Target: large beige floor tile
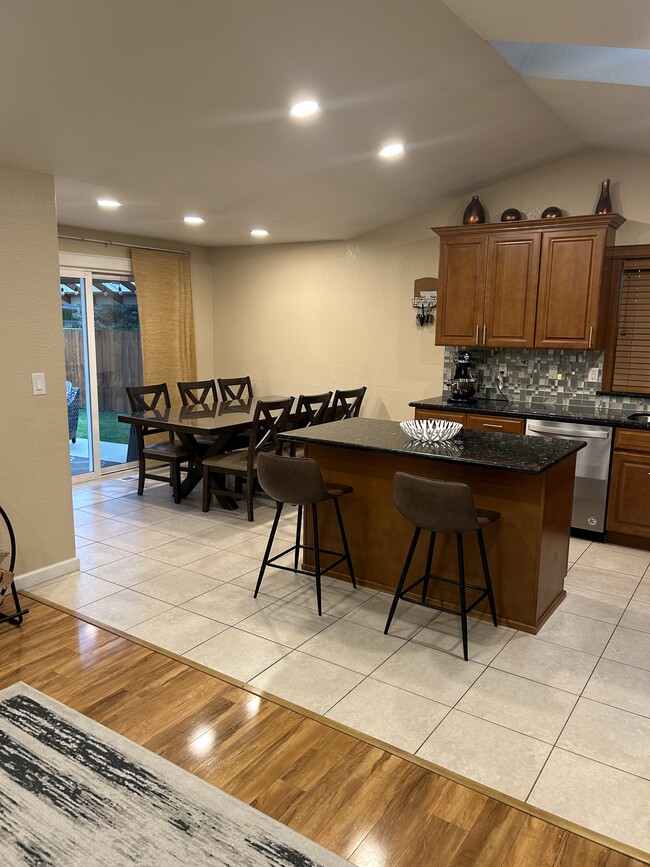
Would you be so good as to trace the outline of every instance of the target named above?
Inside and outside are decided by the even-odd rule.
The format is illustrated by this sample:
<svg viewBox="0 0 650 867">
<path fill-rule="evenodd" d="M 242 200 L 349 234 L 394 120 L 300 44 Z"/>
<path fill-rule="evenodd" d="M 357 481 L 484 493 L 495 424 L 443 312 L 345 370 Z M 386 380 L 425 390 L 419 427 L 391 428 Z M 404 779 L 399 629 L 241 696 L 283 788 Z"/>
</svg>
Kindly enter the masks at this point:
<svg viewBox="0 0 650 867">
<path fill-rule="evenodd" d="M 100 493 L 90 490 L 84 490 L 77 486 L 73 486 L 72 495 L 73 506 L 75 509 L 103 502 L 106 498 Z"/>
<path fill-rule="evenodd" d="M 74 509 L 73 517 L 75 528 L 78 528 L 101 520 L 103 516 L 90 513 L 85 509 Z"/>
<path fill-rule="evenodd" d="M 458 657 L 410 642 L 401 648 L 383 664 L 372 673 L 373 678 L 450 706 L 454 706 L 484 670 L 484 666 L 471 661 L 466 662 Z"/>
<path fill-rule="evenodd" d="M 230 625 L 234 625 L 260 611 L 276 601 L 273 597 L 260 593 L 256 599 L 246 589 L 225 583 L 211 590 L 184 603 L 182 607 L 188 610 Z"/>
<path fill-rule="evenodd" d="M 535 637 L 539 640 L 547 641 L 561 646 L 578 650 L 597 656 L 601 655 L 614 630 L 615 625 L 570 613 L 562 608 L 555 611 L 542 627 Z"/>
<path fill-rule="evenodd" d="M 141 528 L 154 527 L 158 524 L 169 519 L 170 514 L 168 510 L 148 505 L 142 505 L 141 503 L 134 508 L 131 508 L 117 516 L 121 521 L 135 528 Z M 132 501 L 129 505 L 133 506 L 135 505 Z"/>
<path fill-rule="evenodd" d="M 131 531 L 132 528 L 127 524 L 121 521 L 110 518 L 102 518 L 78 528 L 77 534 L 84 538 L 94 541 L 104 541 Z"/>
<path fill-rule="evenodd" d="M 315 586 L 314 579 L 298 573 L 269 568 L 265 573 L 261 587 L 261 592 L 279 599 L 283 598 L 304 587 L 311 587 L 315 594 Z M 259 569 L 255 569 L 234 579 L 229 583 L 246 588 L 253 592 L 256 586 L 259 574 Z"/>
<path fill-rule="evenodd" d="M 633 599 L 629 604 L 622 617 L 619 624 L 620 626 L 645 632 L 650 632 L 650 602 L 638 602 Z"/>
<path fill-rule="evenodd" d="M 597 702 L 582 698 L 578 702 L 558 741 L 557 746 L 627 772 L 650 779 L 650 719 L 642 716 Z"/>
<path fill-rule="evenodd" d="M 130 511 L 134 511 L 138 509 L 137 504 L 125 501 L 121 498 L 116 498 L 86 506 L 81 509 L 82 512 L 97 518 L 115 518 L 119 520 L 124 515 Z"/>
<path fill-rule="evenodd" d="M 497 790 L 524 800 L 530 791 L 551 750 L 551 746 L 546 743 L 456 710 L 452 710 L 418 751 L 416 755 Z"/>
<path fill-rule="evenodd" d="M 114 546 L 130 553 L 141 553 L 162 545 L 175 541 L 174 537 L 161 533 L 154 529 L 148 528 L 138 528 L 112 538 L 110 543 Z"/>
<path fill-rule="evenodd" d="M 412 604 L 400 602 L 397 607 L 395 615 L 392 621 L 389 634 L 396 637 L 406 639 L 411 638 L 434 619 L 439 614 L 435 610 Z M 392 596 L 386 593 L 380 592 L 344 616 L 345 618 L 360 624 L 383 632 L 386 624 L 392 601 Z"/>
<path fill-rule="evenodd" d="M 600 569 L 618 572 L 631 576 L 641 578 L 650 564 L 650 552 L 614 545 L 598 543 L 592 543 L 589 548 L 580 558 L 580 566 L 593 566 Z"/>
<path fill-rule="evenodd" d="M 178 568 L 139 583 L 136 588 L 138 593 L 143 593 L 174 605 L 179 605 L 218 587 L 220 583 L 215 579 L 207 577 L 183 568 Z"/>
<path fill-rule="evenodd" d="M 193 534 L 192 538 L 201 543 L 206 544 L 217 550 L 221 550 L 247 542 L 251 543 L 259 541 L 259 536 L 252 531 L 237 525 L 225 524 L 221 522 L 213 522 L 209 527 Z"/>
<path fill-rule="evenodd" d="M 327 713 L 327 717 L 406 751 L 415 753 L 449 711 L 449 707 L 382 682 L 367 678 L 350 692 Z"/>
<path fill-rule="evenodd" d="M 279 601 L 239 623 L 238 628 L 290 647 L 296 648 L 330 625 L 334 623 L 336 619 L 324 614 L 320 616 L 306 608 L 291 604 L 284 599 Z"/>
<path fill-rule="evenodd" d="M 193 561 L 191 565 L 192 571 L 226 582 L 252 571 L 258 564 L 256 560 L 224 550 L 222 551 L 214 551 L 207 556 Z"/>
<path fill-rule="evenodd" d="M 75 534 L 75 551 L 79 550 L 87 545 L 92 544 L 91 540 L 83 538 Z"/>
<path fill-rule="evenodd" d="M 253 533 L 249 533 L 247 538 L 228 546 L 229 551 L 261 561 L 263 559 L 268 541 L 266 535 Z M 275 555 L 290 547 L 290 543 L 283 539 L 275 538 L 272 550 L 272 555 Z"/>
<path fill-rule="evenodd" d="M 460 700 L 457 709 L 551 744 L 555 743 L 576 702 L 576 695 L 489 667 Z"/>
<path fill-rule="evenodd" d="M 200 560 L 214 553 L 214 549 L 202 544 L 194 542 L 191 537 L 186 537 L 182 538 L 177 538 L 170 542 L 146 550 L 143 554 L 148 557 L 180 567 L 185 566 L 189 566 L 196 561 Z"/>
<path fill-rule="evenodd" d="M 588 549 L 591 544 L 589 540 L 582 539 L 577 537 L 573 537 L 570 539 L 569 550 L 569 562 L 572 563 L 578 560 L 584 552 Z"/>
<path fill-rule="evenodd" d="M 216 621 L 179 608 L 173 607 L 162 613 L 125 630 L 130 634 L 165 650 L 178 654 L 184 654 L 185 652 L 229 628 L 226 624 L 221 624 Z"/>
<path fill-rule="evenodd" d="M 93 568 L 92 574 L 125 587 L 131 587 L 151 578 L 161 575 L 172 570 L 173 566 L 138 555 L 131 555 L 117 561 Z"/>
<path fill-rule="evenodd" d="M 251 684 L 298 705 L 323 715 L 337 702 L 363 680 L 363 676 L 344 668 L 297 651 L 293 651 L 250 681 Z"/>
<path fill-rule="evenodd" d="M 406 643 L 401 639 L 384 635 L 377 630 L 370 629 L 350 621 L 339 620 L 303 644 L 300 648 L 302 652 L 330 661 L 363 674 L 369 674 Z"/>
<path fill-rule="evenodd" d="M 496 627 L 490 622 L 468 617 L 468 653 L 469 659 L 486 665 L 490 663 L 500 651 L 515 634 L 515 630 L 500 626 Z M 463 658 L 463 649 L 460 617 L 443 612 L 414 636 L 413 641 Z"/>
<path fill-rule="evenodd" d="M 376 592 L 360 587 L 354 588 L 351 583 L 341 580 L 333 579 L 326 576 L 322 579 L 322 613 L 337 617 L 342 617 L 361 605 L 374 596 Z M 307 586 L 286 597 L 288 602 L 308 608 L 317 612 L 317 597 L 314 588 Z"/>
<path fill-rule="evenodd" d="M 118 548 L 101 543 L 92 543 L 80 549 L 78 553 L 81 571 L 87 572 L 94 571 L 96 567 L 102 566 L 128 557 L 128 552 Z"/>
<path fill-rule="evenodd" d="M 646 576 L 639 584 L 634 594 L 633 599 L 634 602 L 641 602 L 650 603 L 650 577 Z"/>
<path fill-rule="evenodd" d="M 557 610 L 589 618 L 616 625 L 621 617 L 627 605 L 627 598 L 589 589 L 580 589 L 572 585 L 566 588 L 567 594 L 561 605 Z"/>
<path fill-rule="evenodd" d="M 583 693 L 584 697 L 639 714 L 650 717 L 650 671 L 623 664 L 606 659 L 600 659 Z"/>
<path fill-rule="evenodd" d="M 581 557 L 578 563 L 570 568 L 565 579 L 565 586 L 567 590 L 571 588 L 593 590 L 630 599 L 638 585 L 640 579 L 632 575 L 605 569 L 592 565 L 583 565 Z"/>
<path fill-rule="evenodd" d="M 181 538 L 194 535 L 212 527 L 212 522 L 205 520 L 198 516 L 185 514 L 172 517 L 157 523 L 155 529 L 160 532 L 166 533 L 172 536 Z"/>
<path fill-rule="evenodd" d="M 86 615 L 107 625 L 125 630 L 141 622 L 161 614 L 171 608 L 168 604 L 161 601 L 138 593 L 130 589 L 122 589 L 117 593 L 84 606 L 78 609 L 80 614 Z"/>
<path fill-rule="evenodd" d="M 32 588 L 32 592 L 40 598 L 51 601 L 70 609 L 77 609 L 85 605 L 120 591 L 119 586 L 90 574 L 81 572 L 76 572 L 50 583 L 38 585 Z"/>
<path fill-rule="evenodd" d="M 560 689 L 576 694 L 580 694 L 598 661 L 599 657 L 540 640 L 533 636 L 518 634 L 508 643 L 491 664 L 493 668 L 505 671 Z"/>
<path fill-rule="evenodd" d="M 256 676 L 291 652 L 290 648 L 235 628 L 230 628 L 215 637 L 211 638 L 184 654 L 187 659 L 197 662 L 221 673 L 245 682 Z"/>
<path fill-rule="evenodd" d="M 544 768 L 528 800 L 531 804 L 612 838 L 622 841 L 645 851 L 650 850 L 650 782 L 641 778 L 575 754 L 555 748 Z"/>
<path fill-rule="evenodd" d="M 629 629 L 619 626 L 615 631 L 603 654 L 604 658 L 631 666 L 650 670 L 650 633 L 633 629 Z"/>
</svg>

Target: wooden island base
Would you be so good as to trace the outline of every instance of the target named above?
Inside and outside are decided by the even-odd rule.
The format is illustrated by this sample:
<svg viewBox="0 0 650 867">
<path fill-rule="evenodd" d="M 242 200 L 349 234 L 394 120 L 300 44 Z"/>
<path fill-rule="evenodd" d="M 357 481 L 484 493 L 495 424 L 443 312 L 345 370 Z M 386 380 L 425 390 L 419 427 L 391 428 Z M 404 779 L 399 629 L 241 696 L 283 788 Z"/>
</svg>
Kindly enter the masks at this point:
<svg viewBox="0 0 650 867">
<path fill-rule="evenodd" d="M 394 473 L 402 471 L 429 478 L 465 482 L 472 488 L 476 506 L 500 511 L 502 518 L 484 530 L 487 553 L 493 583 L 499 624 L 535 634 L 565 596 L 564 584 L 567 568 L 576 455 L 572 453 L 543 472 L 534 474 L 354 449 L 307 443 L 307 456 L 317 459 L 327 482 L 351 484 L 355 493 L 342 497 L 340 502 L 358 584 L 393 594 L 400 575 L 414 528 L 397 510 L 391 497 Z M 457 580 L 457 550 L 454 536 L 437 536 L 433 573 Z M 319 507 L 321 547 L 336 551 L 342 549 L 333 509 L 326 505 Z M 476 533 L 465 533 L 466 580 L 482 586 L 483 582 Z M 441 582 L 433 582 L 427 601 L 458 609 L 458 590 Z M 428 534 L 423 532 L 409 576 L 413 580 L 423 575 Z M 490 620 L 486 599 L 471 614 Z M 313 544 L 312 529 L 307 509 L 306 544 Z M 305 568 L 313 568 L 313 553 L 305 552 Z M 349 580 L 344 564 L 332 575 Z M 468 591 L 468 601 L 474 598 L 474 591 Z M 387 595 L 386 614 L 391 605 Z"/>
</svg>

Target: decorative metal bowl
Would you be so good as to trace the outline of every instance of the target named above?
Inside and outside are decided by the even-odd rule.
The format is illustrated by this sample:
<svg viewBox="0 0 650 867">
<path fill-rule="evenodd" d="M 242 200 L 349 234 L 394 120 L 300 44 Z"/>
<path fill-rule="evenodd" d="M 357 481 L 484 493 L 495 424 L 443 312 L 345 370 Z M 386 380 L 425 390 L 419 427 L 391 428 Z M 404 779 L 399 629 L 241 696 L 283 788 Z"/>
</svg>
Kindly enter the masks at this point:
<svg viewBox="0 0 650 867">
<path fill-rule="evenodd" d="M 451 439 L 458 434 L 463 427 L 462 423 L 438 419 L 428 419 L 426 420 L 411 420 L 400 422 L 401 429 L 409 436 L 413 439 L 429 443 L 446 441 Z"/>
</svg>

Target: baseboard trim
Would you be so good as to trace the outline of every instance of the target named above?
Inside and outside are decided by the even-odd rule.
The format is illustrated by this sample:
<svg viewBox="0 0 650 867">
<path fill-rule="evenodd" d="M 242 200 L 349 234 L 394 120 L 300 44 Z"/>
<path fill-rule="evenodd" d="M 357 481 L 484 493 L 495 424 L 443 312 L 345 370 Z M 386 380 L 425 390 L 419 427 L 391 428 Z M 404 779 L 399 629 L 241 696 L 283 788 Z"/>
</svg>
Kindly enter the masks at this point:
<svg viewBox="0 0 650 867">
<path fill-rule="evenodd" d="M 57 562 L 41 568 L 24 573 L 15 577 L 15 584 L 18 589 L 27 589 L 51 580 L 67 575 L 80 569 L 80 561 L 78 557 L 74 557 L 67 560 Z"/>
</svg>

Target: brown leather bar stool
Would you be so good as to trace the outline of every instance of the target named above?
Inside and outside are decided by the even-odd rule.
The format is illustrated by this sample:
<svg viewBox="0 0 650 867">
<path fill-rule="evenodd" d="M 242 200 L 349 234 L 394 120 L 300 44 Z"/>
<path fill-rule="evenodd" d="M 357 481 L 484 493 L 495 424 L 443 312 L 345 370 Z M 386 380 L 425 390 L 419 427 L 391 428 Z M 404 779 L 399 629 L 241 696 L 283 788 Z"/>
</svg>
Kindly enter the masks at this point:
<svg viewBox="0 0 650 867">
<path fill-rule="evenodd" d="M 330 485 L 324 482 L 317 461 L 309 458 L 297 458 L 266 453 L 259 453 L 257 466 L 258 480 L 263 490 L 277 502 L 276 512 L 254 593 L 257 597 L 267 566 L 312 576 L 310 572 L 297 568 L 300 549 L 314 551 L 318 614 L 322 615 L 321 577 L 346 560 L 352 584 L 356 589 L 356 581 L 338 500 L 339 497 L 353 491 L 348 485 Z M 319 548 L 317 504 L 329 500 L 334 503 L 344 553 Z M 298 506 L 296 543 L 272 558 L 270 555 L 283 507 L 287 503 Z M 302 509 L 311 505 L 312 512 L 314 547 L 302 545 L 300 539 L 302 520 Z M 294 568 L 275 563 L 278 559 L 294 551 Z M 323 553 L 340 558 L 321 570 L 321 557 Z"/>
<path fill-rule="evenodd" d="M 416 527 L 391 607 L 384 632 L 387 634 L 398 603 L 400 599 L 451 613 L 460 615 L 462 634 L 464 658 L 468 660 L 467 614 L 487 596 L 494 625 L 497 626 L 496 612 L 482 529 L 486 525 L 496 521 L 502 516 L 496 511 L 475 508 L 471 490 L 467 484 L 427 479 L 398 471 L 394 477 L 393 498 L 396 506 L 402 515 L 412 522 Z M 458 581 L 430 574 L 436 533 L 457 535 Z M 482 587 L 465 582 L 463 533 L 476 530 L 486 586 Z M 459 586 L 460 611 L 426 602 L 430 579 Z M 424 575 L 404 589 L 405 582 L 422 528 L 429 531 L 430 536 Z M 468 607 L 466 593 L 467 588 L 480 591 L 480 595 Z M 410 598 L 406 595 L 422 584 L 421 600 Z"/>
</svg>

